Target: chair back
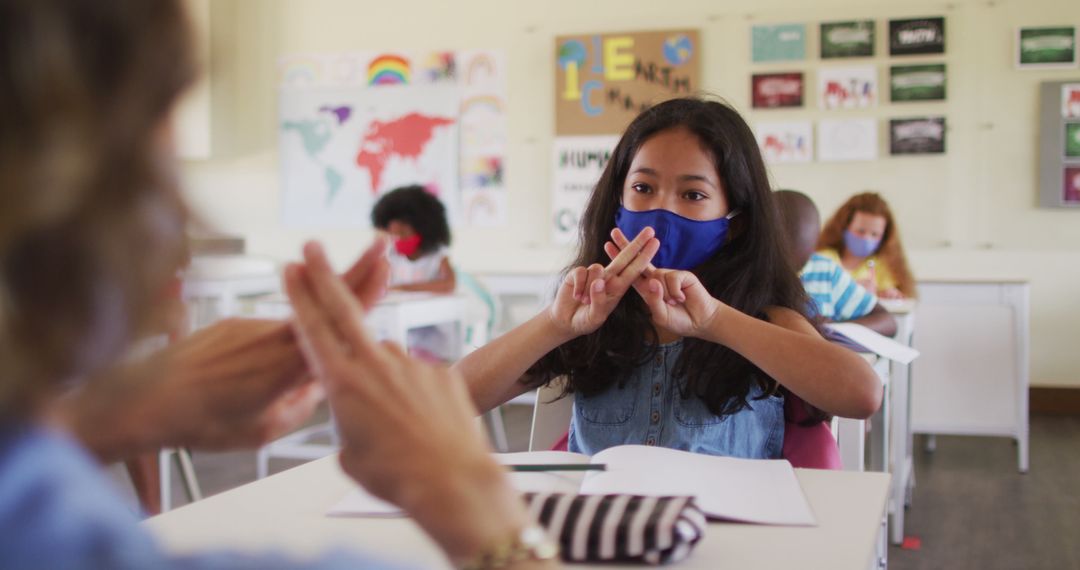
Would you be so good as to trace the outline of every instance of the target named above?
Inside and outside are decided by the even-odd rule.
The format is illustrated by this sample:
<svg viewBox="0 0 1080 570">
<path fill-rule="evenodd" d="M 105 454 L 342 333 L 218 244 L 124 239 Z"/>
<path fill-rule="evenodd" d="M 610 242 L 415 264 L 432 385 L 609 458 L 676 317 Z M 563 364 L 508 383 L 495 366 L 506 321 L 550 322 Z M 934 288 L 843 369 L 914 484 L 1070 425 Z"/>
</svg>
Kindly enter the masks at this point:
<svg viewBox="0 0 1080 570">
<path fill-rule="evenodd" d="M 529 446 L 529 451 L 536 451 L 549 450 L 562 438 L 567 434 L 571 422 L 573 406 L 573 398 L 569 396 L 560 399 L 564 378 L 560 377 L 553 380 L 549 384 L 539 388 L 536 395 Z"/>
</svg>

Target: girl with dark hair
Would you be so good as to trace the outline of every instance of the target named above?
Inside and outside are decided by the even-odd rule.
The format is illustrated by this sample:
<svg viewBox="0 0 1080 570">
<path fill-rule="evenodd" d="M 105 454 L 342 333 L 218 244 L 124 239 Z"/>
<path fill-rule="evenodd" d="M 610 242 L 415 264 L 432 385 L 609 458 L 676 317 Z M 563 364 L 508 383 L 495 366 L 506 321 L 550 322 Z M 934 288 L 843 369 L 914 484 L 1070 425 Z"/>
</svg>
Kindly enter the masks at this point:
<svg viewBox="0 0 1080 570">
<path fill-rule="evenodd" d="M 855 353 L 826 342 L 803 314 L 808 301 L 785 247 L 766 173 L 753 133 L 735 110 L 720 102 L 689 98 L 666 101 L 643 112 L 627 127 L 589 201 L 581 223 L 580 247 L 551 305 L 536 317 L 457 363 L 480 410 L 487 410 L 533 387 L 565 376 L 565 388 L 575 399 L 568 449 L 589 454 L 617 444 L 657 445 L 703 453 L 758 458 L 779 458 L 783 436 L 783 395 L 787 390 L 825 412 L 852 417 L 869 417 L 881 404 L 882 386 L 869 365 Z"/>
<path fill-rule="evenodd" d="M 454 292 L 456 287 L 456 274 L 449 261 L 448 248 L 451 238 L 444 205 L 435 196 L 419 185 L 395 188 L 383 195 L 372 209 L 371 218 L 373 226 L 379 231 L 389 235 L 392 244 L 387 255 L 390 265 L 389 290 L 446 294 Z M 449 325 L 434 325 L 412 329 L 408 332 L 407 345 L 410 354 L 430 362 L 446 363 L 457 353 L 453 344 L 455 336 Z"/>
<path fill-rule="evenodd" d="M 455 273 L 449 261 L 447 251 L 451 238 L 444 206 L 436 197 L 420 186 L 408 186 L 395 189 L 383 195 L 376 203 L 370 215 L 375 228 L 390 235 L 394 243 L 389 253 L 391 268 L 390 290 L 449 293 L 455 290 Z"/>
<path fill-rule="evenodd" d="M 839 263 L 864 287 L 884 299 L 914 298 L 916 294 L 914 279 L 907 263 L 894 217 L 886 201 L 877 193 L 865 192 L 851 197 L 837 211 L 824 227 L 818 242 L 819 253 Z"/>
</svg>

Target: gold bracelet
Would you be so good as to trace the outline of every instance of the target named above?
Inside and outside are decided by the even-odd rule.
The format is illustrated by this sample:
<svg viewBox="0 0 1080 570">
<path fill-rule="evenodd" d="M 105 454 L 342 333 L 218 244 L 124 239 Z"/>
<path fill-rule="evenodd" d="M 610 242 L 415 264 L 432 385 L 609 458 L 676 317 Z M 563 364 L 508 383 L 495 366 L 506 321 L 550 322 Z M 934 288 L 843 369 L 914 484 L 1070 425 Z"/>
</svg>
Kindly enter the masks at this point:
<svg viewBox="0 0 1080 570">
<path fill-rule="evenodd" d="M 509 539 L 499 543 L 463 566 L 463 570 L 501 570 L 509 568 L 520 562 L 554 560 L 559 554 L 559 548 L 548 536 L 545 530 L 538 525 L 531 525 Z"/>
</svg>

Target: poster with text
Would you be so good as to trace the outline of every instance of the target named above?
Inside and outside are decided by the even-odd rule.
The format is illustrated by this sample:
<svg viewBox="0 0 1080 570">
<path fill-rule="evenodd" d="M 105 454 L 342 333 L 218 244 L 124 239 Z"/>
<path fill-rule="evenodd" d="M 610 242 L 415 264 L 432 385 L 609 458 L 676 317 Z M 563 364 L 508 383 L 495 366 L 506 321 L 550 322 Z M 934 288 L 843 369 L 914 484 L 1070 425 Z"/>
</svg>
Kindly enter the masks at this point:
<svg viewBox="0 0 1080 570">
<path fill-rule="evenodd" d="M 796 121 L 794 122 L 765 122 L 756 124 L 755 133 L 760 149 L 767 164 L 790 163 L 804 163 L 813 161 L 812 126 L 811 121 Z"/>
<path fill-rule="evenodd" d="M 610 157 L 619 140 L 619 136 L 582 136 L 556 137 L 554 144 L 553 161 L 553 172 L 554 188 L 552 217 L 553 241 L 557 244 L 567 244 L 576 243 L 579 235 L 580 219 L 586 204 Z"/>
<path fill-rule="evenodd" d="M 944 154 L 945 150 L 945 117 L 923 117 L 925 118 L 895 119 L 890 120 L 889 148 L 892 155 Z"/>
<path fill-rule="evenodd" d="M 875 160 L 878 156 L 878 143 L 877 124 L 874 119 L 844 119 L 838 120 L 826 119 L 819 121 L 817 128 L 817 144 L 818 160 L 823 161 L 866 161 Z"/>
<path fill-rule="evenodd" d="M 938 101 L 946 99 L 946 71 L 945 64 L 928 64 L 924 65 L 908 65 L 890 66 L 890 101 L 895 102 L 918 101 Z"/>
<path fill-rule="evenodd" d="M 1065 123 L 1065 154 L 1067 158 L 1080 158 L 1080 122 L 1075 123 Z"/>
<path fill-rule="evenodd" d="M 803 103 L 804 81 L 802 72 L 789 72 L 785 73 L 753 74 L 752 79 L 752 107 L 757 109 L 768 108 L 781 108 L 802 107 Z"/>
<path fill-rule="evenodd" d="M 631 120 L 647 107 L 671 98 L 690 95 L 700 89 L 700 46 L 696 30 L 673 30 L 669 31 L 634 32 L 563 36 L 555 39 L 555 62 L 556 134 L 560 136 L 573 135 L 602 135 L 622 133 Z"/>
<path fill-rule="evenodd" d="M 752 62 L 759 63 L 781 61 L 801 61 L 805 59 L 806 33 L 806 26 L 802 24 L 784 24 L 782 25 L 758 25 L 752 26 L 751 40 L 752 44 Z"/>
<path fill-rule="evenodd" d="M 1077 63 L 1076 42 L 1076 28 L 1072 26 L 1055 26 L 1053 27 L 1041 27 L 1021 28 L 1017 29 L 1016 50 L 1016 64 L 1022 68 L 1038 68 L 1075 67 Z"/>
<path fill-rule="evenodd" d="M 1080 83 L 1075 83 L 1071 84 L 1066 84 L 1062 86 L 1062 116 L 1066 119 L 1076 119 L 1080 118 Z"/>
<path fill-rule="evenodd" d="M 1063 198 L 1064 202 L 1072 204 L 1080 204 L 1080 167 L 1066 167 L 1064 171 Z"/>
<path fill-rule="evenodd" d="M 870 57 L 874 55 L 875 24 L 873 20 L 858 21 L 820 23 L 820 55 L 821 59 L 860 57 Z"/>
<path fill-rule="evenodd" d="M 942 16 L 934 18 L 902 19 L 889 21 L 889 47 L 891 56 L 941 54 L 945 52 L 945 20 Z"/>
<path fill-rule="evenodd" d="M 856 67 L 830 68 L 821 68 L 818 72 L 818 98 L 820 108 L 828 110 L 839 109 L 859 109 L 872 107 L 876 105 L 878 96 L 877 79 L 877 69 L 873 66 L 858 66 Z"/>
</svg>

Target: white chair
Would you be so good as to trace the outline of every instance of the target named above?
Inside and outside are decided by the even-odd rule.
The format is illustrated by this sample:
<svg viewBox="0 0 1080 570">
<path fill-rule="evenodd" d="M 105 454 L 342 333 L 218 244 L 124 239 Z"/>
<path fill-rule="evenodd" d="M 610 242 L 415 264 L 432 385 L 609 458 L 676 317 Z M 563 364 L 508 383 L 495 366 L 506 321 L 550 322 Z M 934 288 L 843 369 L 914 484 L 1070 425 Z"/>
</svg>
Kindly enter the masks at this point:
<svg viewBox="0 0 1080 570">
<path fill-rule="evenodd" d="M 535 393 L 534 402 L 534 410 L 531 427 L 529 451 L 538 451 L 549 450 L 567 431 L 571 422 L 573 406 L 573 397 L 568 396 L 561 399 L 563 378 L 558 378 L 545 386 L 541 386 Z"/>
</svg>

